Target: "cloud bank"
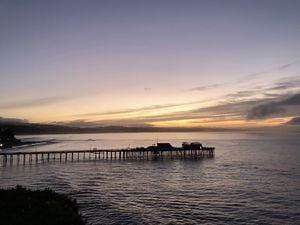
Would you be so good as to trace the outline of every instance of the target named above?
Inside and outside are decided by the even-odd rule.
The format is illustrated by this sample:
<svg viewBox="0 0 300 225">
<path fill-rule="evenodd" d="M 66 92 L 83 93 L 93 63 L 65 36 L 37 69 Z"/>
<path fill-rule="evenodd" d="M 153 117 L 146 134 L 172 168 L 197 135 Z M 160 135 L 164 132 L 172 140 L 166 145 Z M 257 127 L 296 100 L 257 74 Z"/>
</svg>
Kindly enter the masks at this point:
<svg viewBox="0 0 300 225">
<path fill-rule="evenodd" d="M 288 122 L 287 121 L 287 125 L 300 125 L 300 117 L 295 117 Z"/>
<path fill-rule="evenodd" d="M 17 124 L 15 125 L 20 124 L 25 124 L 29 122 L 29 121 L 25 119 L 11 118 L 6 118 L 0 117 L 0 124 Z"/>
<path fill-rule="evenodd" d="M 296 94 L 280 101 L 273 101 L 269 102 L 253 107 L 248 113 L 246 117 L 249 120 L 259 119 L 263 119 L 271 117 L 275 115 L 279 115 L 285 113 L 286 111 L 286 107 L 291 106 L 300 106 L 300 94 Z"/>
</svg>

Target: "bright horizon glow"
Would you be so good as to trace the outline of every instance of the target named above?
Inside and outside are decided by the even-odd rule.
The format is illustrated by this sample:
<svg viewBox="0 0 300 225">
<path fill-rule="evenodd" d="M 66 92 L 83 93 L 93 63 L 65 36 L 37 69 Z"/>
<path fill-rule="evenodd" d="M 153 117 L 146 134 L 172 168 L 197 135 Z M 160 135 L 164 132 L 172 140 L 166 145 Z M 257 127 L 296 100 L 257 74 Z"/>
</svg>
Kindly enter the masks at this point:
<svg viewBox="0 0 300 225">
<path fill-rule="evenodd" d="M 64 1 L 1 1 L 0 6 L 0 27 L 1 31 L 0 44 L 0 116 L 4 121 L 8 118 L 25 119 L 30 122 L 68 124 L 75 123 L 84 126 L 106 126 L 110 125 L 170 127 L 260 127 L 281 125 L 300 115 L 299 101 L 295 100 L 300 93 L 300 32 L 298 28 L 300 20 L 300 2 L 292 0 L 284 1 L 275 0 L 239 1 L 230 0 L 225 3 L 217 1 L 146 1 L 131 0 L 127 1 L 77 1 L 71 4 Z"/>
</svg>

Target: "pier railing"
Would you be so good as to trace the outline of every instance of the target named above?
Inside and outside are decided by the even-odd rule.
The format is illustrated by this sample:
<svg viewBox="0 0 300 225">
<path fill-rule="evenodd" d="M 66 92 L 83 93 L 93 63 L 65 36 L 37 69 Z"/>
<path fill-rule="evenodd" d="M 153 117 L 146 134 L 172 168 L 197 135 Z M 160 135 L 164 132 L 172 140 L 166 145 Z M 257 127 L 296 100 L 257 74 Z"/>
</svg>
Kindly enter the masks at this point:
<svg viewBox="0 0 300 225">
<path fill-rule="evenodd" d="M 195 150 L 189 149 L 175 148 L 167 150 L 150 150 L 146 148 L 137 148 L 133 149 L 100 149 L 84 150 L 44 151 L 34 151 L 30 152 L 26 151 L 10 152 L 0 152 L 0 163 L 4 165 L 9 164 L 19 164 L 34 163 L 52 161 L 68 161 L 95 160 L 144 160 L 167 159 L 188 159 L 209 158 L 214 157 L 214 148 L 204 148 Z"/>
</svg>

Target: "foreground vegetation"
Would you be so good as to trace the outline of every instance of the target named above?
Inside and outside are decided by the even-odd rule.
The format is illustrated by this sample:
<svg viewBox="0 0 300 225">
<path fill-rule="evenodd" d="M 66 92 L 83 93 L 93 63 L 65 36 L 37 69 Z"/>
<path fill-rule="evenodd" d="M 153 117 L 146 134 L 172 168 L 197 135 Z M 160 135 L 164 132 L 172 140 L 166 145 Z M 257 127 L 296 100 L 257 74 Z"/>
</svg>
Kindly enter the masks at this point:
<svg viewBox="0 0 300 225">
<path fill-rule="evenodd" d="M 75 200 L 72 199 L 65 195 L 59 194 L 49 189 L 32 191 L 19 186 L 12 189 L 0 189 L 0 224 L 3 225 L 69 225 L 85 225 L 80 214 L 79 214 L 77 205 Z"/>
<path fill-rule="evenodd" d="M 0 132 L 0 149 L 3 148 L 7 148 L 11 147 L 15 145 L 19 145 L 23 143 L 20 140 L 16 139 L 13 133 L 8 129 L 2 129 L 1 127 Z"/>
</svg>

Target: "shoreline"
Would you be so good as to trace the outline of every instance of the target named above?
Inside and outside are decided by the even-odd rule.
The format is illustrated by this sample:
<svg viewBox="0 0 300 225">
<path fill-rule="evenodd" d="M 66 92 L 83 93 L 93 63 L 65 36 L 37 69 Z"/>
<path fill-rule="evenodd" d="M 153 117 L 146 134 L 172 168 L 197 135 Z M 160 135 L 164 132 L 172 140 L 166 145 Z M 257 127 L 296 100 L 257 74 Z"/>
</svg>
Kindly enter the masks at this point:
<svg viewBox="0 0 300 225">
<path fill-rule="evenodd" d="M 52 144 L 59 143 L 53 139 L 54 140 L 50 139 L 52 140 L 40 141 L 27 141 L 25 142 L 21 141 L 16 143 L 12 143 L 9 147 L 3 148 L 0 149 L 2 151 L 7 151 L 14 150 L 22 148 L 38 146 Z"/>
</svg>

